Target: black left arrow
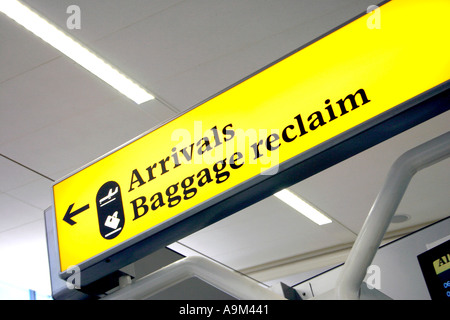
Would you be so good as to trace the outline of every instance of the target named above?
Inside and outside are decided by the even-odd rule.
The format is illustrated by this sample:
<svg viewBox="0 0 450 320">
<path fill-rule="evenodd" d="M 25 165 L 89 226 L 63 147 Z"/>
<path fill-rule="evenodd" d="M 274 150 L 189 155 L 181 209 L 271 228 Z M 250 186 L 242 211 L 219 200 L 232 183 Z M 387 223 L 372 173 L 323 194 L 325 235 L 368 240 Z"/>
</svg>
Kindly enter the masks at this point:
<svg viewBox="0 0 450 320">
<path fill-rule="evenodd" d="M 89 204 L 88 204 L 84 206 L 79 209 L 72 212 L 71 211 L 74 205 L 74 203 L 68 207 L 68 208 L 63 219 L 63 220 L 71 225 L 73 225 L 77 223 L 70 218 L 72 218 L 82 212 L 88 209 L 89 209 Z"/>
</svg>

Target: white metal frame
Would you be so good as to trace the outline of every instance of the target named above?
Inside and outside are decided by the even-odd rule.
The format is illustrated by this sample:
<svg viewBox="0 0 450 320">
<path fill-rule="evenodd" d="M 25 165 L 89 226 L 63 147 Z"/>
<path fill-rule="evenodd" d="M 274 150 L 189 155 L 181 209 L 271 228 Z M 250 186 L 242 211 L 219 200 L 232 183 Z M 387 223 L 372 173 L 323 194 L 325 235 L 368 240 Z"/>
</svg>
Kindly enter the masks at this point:
<svg viewBox="0 0 450 320">
<path fill-rule="evenodd" d="M 240 300 L 284 300 L 285 298 L 277 294 L 270 289 L 262 286 L 258 282 L 224 266 L 202 257 L 198 256 L 192 256 L 184 258 L 158 270 L 133 283 L 124 286 L 117 291 L 103 298 L 105 300 L 143 300 L 148 299 L 152 296 L 183 281 L 193 277 L 196 277 Z"/>
<path fill-rule="evenodd" d="M 378 249 L 393 216 L 412 178 L 417 172 L 438 162 L 450 156 L 450 131 L 442 135 L 406 152 L 395 161 L 390 170 L 384 185 L 380 191 L 347 258 L 342 271 L 338 278 L 334 293 L 336 299 L 359 299 L 361 286 L 367 271 Z"/>
</svg>

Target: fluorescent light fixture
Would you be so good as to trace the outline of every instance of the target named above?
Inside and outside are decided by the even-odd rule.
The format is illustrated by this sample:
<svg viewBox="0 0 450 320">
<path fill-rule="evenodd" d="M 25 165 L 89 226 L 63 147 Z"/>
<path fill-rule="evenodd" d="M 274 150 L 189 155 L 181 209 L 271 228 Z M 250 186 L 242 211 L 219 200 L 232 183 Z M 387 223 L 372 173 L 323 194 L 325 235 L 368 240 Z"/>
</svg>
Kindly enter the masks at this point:
<svg viewBox="0 0 450 320">
<path fill-rule="evenodd" d="M 322 213 L 302 199 L 287 189 L 284 189 L 274 194 L 275 198 L 276 197 L 290 206 L 311 220 L 319 225 L 327 224 L 333 222 Z"/>
<path fill-rule="evenodd" d="M 141 87 L 101 59 L 79 43 L 74 40 L 24 5 L 15 0 L 0 0 L 0 11 L 8 16 L 46 42 L 80 65 L 138 104 L 154 99 L 154 97 Z"/>
</svg>

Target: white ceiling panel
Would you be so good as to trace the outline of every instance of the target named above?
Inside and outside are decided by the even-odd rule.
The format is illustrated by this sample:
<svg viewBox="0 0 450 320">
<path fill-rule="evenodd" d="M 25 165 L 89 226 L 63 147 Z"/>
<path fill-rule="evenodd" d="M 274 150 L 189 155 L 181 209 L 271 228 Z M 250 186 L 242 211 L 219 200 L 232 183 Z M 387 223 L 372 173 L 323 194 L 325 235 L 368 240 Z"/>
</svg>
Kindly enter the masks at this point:
<svg viewBox="0 0 450 320">
<path fill-rule="evenodd" d="M 0 193 L 0 217 L 1 221 L 0 228 L 0 233 L 19 227 L 22 225 L 42 219 L 42 210 L 30 205 L 23 202 L 5 193 Z"/>
<path fill-rule="evenodd" d="M 1 126 L 0 145 L 13 140 L 72 117 L 89 110 L 95 110 L 98 106 L 120 96 L 114 90 L 66 58 L 58 58 L 20 75 L 2 84 L 0 88 L 1 109 L 0 113 L 3 121 Z"/>
<path fill-rule="evenodd" d="M 450 215 L 450 199 L 449 195 L 450 185 L 450 158 L 432 166 L 419 171 L 412 179 L 398 208 L 397 214 L 406 215 L 411 219 L 400 224 L 402 228 L 418 225 L 425 224 L 442 219 Z M 391 224 L 390 231 L 401 227 L 397 224 Z"/>
<path fill-rule="evenodd" d="M 0 266 L 0 282 L 12 284 L 21 288 L 34 290 L 41 294 L 46 295 L 51 293 L 49 270 L 45 234 L 45 227 L 43 219 L 39 219 L 28 223 L 24 223 L 17 227 L 6 231 L 0 232 L 0 255 L 2 259 Z"/>
<path fill-rule="evenodd" d="M 24 185 L 20 187 L 10 190 L 5 194 L 7 194 L 24 203 L 32 206 L 38 209 L 42 212 L 49 207 L 49 203 L 51 203 L 52 199 L 52 186 L 53 182 L 48 179 L 43 177 L 39 177 L 38 179 Z M 41 213 L 38 218 L 42 218 Z"/>
<path fill-rule="evenodd" d="M 356 233 L 359 231 L 376 198 L 384 183 L 391 166 L 397 158 L 410 149 L 448 131 L 447 123 L 450 119 L 450 111 L 443 114 L 413 128 L 338 164 L 295 185 L 292 189 L 320 207 Z M 425 171 L 436 173 L 435 178 L 430 175 L 430 179 L 438 179 L 441 183 L 440 187 L 445 187 L 445 181 L 448 186 L 440 191 L 444 192 L 450 188 L 450 181 L 444 178 L 449 176 L 444 162 L 438 167 Z M 413 182 L 418 185 L 431 186 L 425 181 L 420 184 L 420 177 L 426 177 L 428 173 L 422 173 L 414 177 Z M 413 189 L 408 189 L 409 198 L 414 198 L 417 194 L 411 193 Z M 449 204 L 440 209 L 440 213 L 444 208 L 448 213 Z M 403 224 L 391 228 L 404 227 Z"/>
<path fill-rule="evenodd" d="M 82 42 L 90 46 L 92 42 L 129 26 L 145 18 L 158 14 L 184 0 L 129 0 L 125 1 L 121 0 L 106 0 L 84 1 L 60 0 L 25 0 L 24 2 L 43 16 L 56 25 Z M 80 29 L 68 29 L 67 22 L 75 12 L 67 9 L 72 5 L 77 5 L 80 9 Z"/>
<path fill-rule="evenodd" d="M 35 181 L 41 177 L 39 175 L 8 159 L 0 155 L 0 191 L 1 193 L 9 191 Z"/>
<path fill-rule="evenodd" d="M 143 111 L 121 98 L 117 98 L 106 103 L 63 119 L 51 125 L 42 128 L 30 134 L 26 135 L 11 142 L 0 145 L 0 152 L 8 155 L 15 160 L 40 172 L 55 179 L 59 178 L 112 150 L 153 126 L 158 124 Z"/>
<path fill-rule="evenodd" d="M 39 39 L 23 28 L 17 26 L 17 24 L 11 20 L 6 18 L 1 13 L 0 20 L 0 58 L 2 62 L 0 65 L 0 83 L 1 83 L 50 61 L 58 56 L 58 53 L 52 48 L 46 45 Z"/>
<path fill-rule="evenodd" d="M 132 75 L 135 79 L 179 110 L 185 110 L 262 68 L 360 13 L 366 10 L 365 1 L 226 1 L 204 1 L 185 1 L 162 12 L 112 34 L 95 43 L 96 51 L 113 64 L 120 66 L 125 73 Z"/>
</svg>

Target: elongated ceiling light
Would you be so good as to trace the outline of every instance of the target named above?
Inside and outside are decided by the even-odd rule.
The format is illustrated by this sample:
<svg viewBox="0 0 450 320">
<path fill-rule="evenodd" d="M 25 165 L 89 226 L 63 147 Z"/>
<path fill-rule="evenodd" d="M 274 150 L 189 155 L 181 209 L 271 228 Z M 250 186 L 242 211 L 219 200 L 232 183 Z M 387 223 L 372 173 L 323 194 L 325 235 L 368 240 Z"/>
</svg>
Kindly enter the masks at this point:
<svg viewBox="0 0 450 320">
<path fill-rule="evenodd" d="M 149 93 L 110 65 L 94 54 L 82 45 L 71 38 L 59 29 L 19 2 L 15 0 L 0 0 L 0 11 L 8 16 L 74 61 L 89 71 L 138 104 L 154 99 L 154 96 Z"/>
<path fill-rule="evenodd" d="M 284 189 L 274 194 L 275 198 L 276 197 L 290 206 L 311 220 L 319 225 L 327 224 L 333 222 L 322 213 L 302 199 L 287 189 Z"/>
</svg>

